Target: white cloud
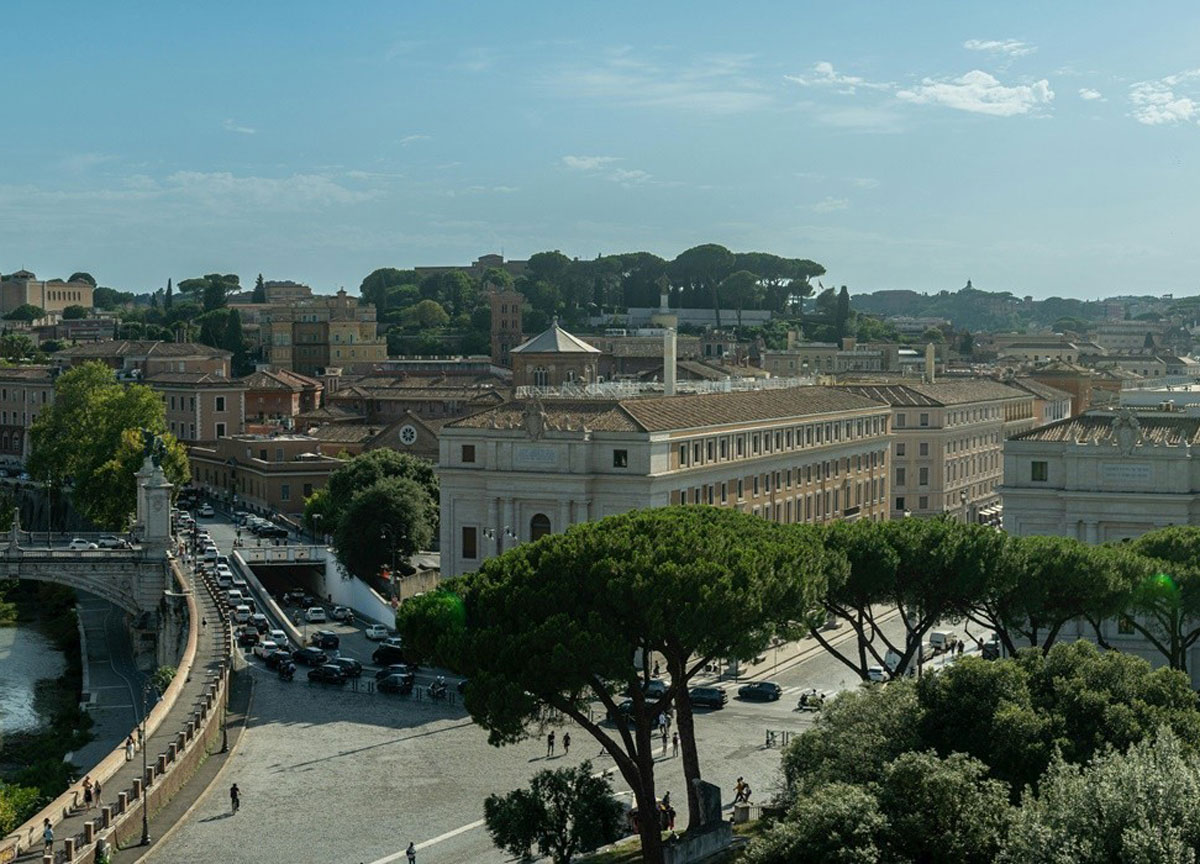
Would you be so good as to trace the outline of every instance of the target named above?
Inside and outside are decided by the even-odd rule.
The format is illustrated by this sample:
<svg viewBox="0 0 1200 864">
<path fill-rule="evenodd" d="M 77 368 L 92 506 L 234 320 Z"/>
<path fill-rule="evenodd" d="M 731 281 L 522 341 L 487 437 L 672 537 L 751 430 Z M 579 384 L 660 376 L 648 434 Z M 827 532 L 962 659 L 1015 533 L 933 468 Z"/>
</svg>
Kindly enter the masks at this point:
<svg viewBox="0 0 1200 864">
<path fill-rule="evenodd" d="M 855 187 L 863 189 L 871 189 L 876 188 L 880 185 L 880 181 L 874 178 L 862 177 L 857 178 L 852 178 L 851 182 Z"/>
<path fill-rule="evenodd" d="M 116 160 L 115 156 L 99 153 L 89 152 L 87 153 L 73 154 L 62 159 L 60 163 L 64 170 L 74 173 L 81 173 L 98 166 Z"/>
<path fill-rule="evenodd" d="M 1080 88 L 1078 91 L 1078 95 L 1085 101 L 1106 101 L 1100 91 L 1090 88 Z"/>
<path fill-rule="evenodd" d="M 401 138 L 399 142 L 401 146 L 407 146 L 410 144 L 425 140 L 429 140 L 431 136 L 424 134 L 411 134 Z"/>
<path fill-rule="evenodd" d="M 821 61 L 813 65 L 811 72 L 806 75 L 784 75 L 785 80 L 807 87 L 833 87 L 843 94 L 852 95 L 860 88 L 871 90 L 890 90 L 894 85 L 887 82 L 871 82 L 861 77 L 843 74 L 836 71 L 832 63 L 825 61 Z"/>
<path fill-rule="evenodd" d="M 1200 119 L 1200 104 L 1192 94 L 1175 92 L 1182 86 L 1195 92 L 1195 79 L 1200 77 L 1200 68 L 1154 80 L 1137 82 L 1131 85 L 1129 97 L 1132 108 L 1132 116 L 1140 123 L 1147 125 L 1165 125 L 1191 121 Z"/>
<path fill-rule="evenodd" d="M 848 199 L 829 196 L 827 197 L 811 206 L 810 209 L 815 212 L 823 213 L 839 211 L 848 209 L 850 203 Z"/>
<path fill-rule="evenodd" d="M 1047 80 L 1043 79 L 1028 85 L 1005 86 L 991 75 L 980 70 L 973 70 L 958 78 L 949 80 L 925 78 L 919 86 L 897 91 L 896 95 L 901 100 L 918 104 L 935 104 L 970 112 L 1005 117 L 1023 115 L 1036 111 L 1052 102 L 1054 95 Z"/>
<path fill-rule="evenodd" d="M 583 171 L 595 171 L 620 161 L 619 157 L 605 156 L 583 156 L 567 155 L 562 157 L 562 162 L 569 169 Z"/>
<path fill-rule="evenodd" d="M 228 131 L 241 134 L 252 135 L 256 134 L 257 129 L 244 125 L 240 125 L 232 119 L 226 118 L 222 124 L 222 128 Z"/>
<path fill-rule="evenodd" d="M 751 57 L 744 55 L 712 55 L 700 57 L 687 64 L 666 62 L 657 63 L 636 58 L 628 48 L 609 53 L 598 65 L 563 68 L 544 81 L 548 87 L 572 99 L 586 99 L 637 108 L 668 109 L 719 115 L 737 114 L 770 107 L 774 99 L 760 81 L 750 74 Z"/>
<path fill-rule="evenodd" d="M 995 40 L 985 40 L 971 39 L 963 42 L 963 47 L 968 50 L 984 52 L 994 54 L 1001 54 L 1011 57 L 1026 56 L 1033 53 L 1037 50 L 1036 46 L 1015 39 Z"/>
</svg>

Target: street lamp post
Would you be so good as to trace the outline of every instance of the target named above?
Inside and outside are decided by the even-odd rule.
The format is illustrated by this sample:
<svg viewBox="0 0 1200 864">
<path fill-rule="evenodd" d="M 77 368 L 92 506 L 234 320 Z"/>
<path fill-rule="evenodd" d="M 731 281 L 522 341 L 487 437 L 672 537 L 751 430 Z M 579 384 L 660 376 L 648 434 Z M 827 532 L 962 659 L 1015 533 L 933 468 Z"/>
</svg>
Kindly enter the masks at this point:
<svg viewBox="0 0 1200 864">
<path fill-rule="evenodd" d="M 140 846 L 148 846 L 151 840 L 148 827 L 147 776 L 148 769 L 146 751 L 148 742 L 147 733 L 148 697 L 155 684 L 150 680 L 146 680 L 143 685 L 141 743 L 143 768 L 142 781 L 142 833 L 140 841 Z"/>
<path fill-rule="evenodd" d="M 963 521 L 965 524 L 968 520 L 967 504 L 968 496 L 967 491 L 964 489 L 960 491 L 960 502 L 963 513 Z"/>
</svg>

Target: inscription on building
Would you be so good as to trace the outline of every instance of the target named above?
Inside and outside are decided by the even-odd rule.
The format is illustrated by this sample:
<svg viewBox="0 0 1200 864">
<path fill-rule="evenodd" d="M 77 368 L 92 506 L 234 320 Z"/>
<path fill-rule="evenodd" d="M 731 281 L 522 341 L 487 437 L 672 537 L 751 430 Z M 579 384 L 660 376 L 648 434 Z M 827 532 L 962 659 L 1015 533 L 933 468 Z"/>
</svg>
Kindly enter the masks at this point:
<svg viewBox="0 0 1200 864">
<path fill-rule="evenodd" d="M 558 463 L 558 451 L 556 447 L 529 445 L 518 445 L 515 449 L 515 467 L 530 468 L 538 468 L 555 467 Z"/>
<path fill-rule="evenodd" d="M 1121 463 L 1102 463 L 1101 470 L 1101 476 L 1104 483 L 1108 485 L 1149 484 L 1151 480 L 1151 466 L 1147 463 Z"/>
</svg>

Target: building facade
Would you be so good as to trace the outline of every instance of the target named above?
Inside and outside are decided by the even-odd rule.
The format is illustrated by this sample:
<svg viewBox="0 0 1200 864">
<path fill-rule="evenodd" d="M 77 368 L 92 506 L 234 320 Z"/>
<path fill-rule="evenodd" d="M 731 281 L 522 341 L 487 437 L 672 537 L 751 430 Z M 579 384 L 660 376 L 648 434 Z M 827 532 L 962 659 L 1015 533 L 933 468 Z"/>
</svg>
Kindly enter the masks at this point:
<svg viewBox="0 0 1200 864">
<path fill-rule="evenodd" d="M 93 287 L 89 282 L 68 282 L 58 279 L 46 281 L 37 280 L 35 274 L 26 270 L 20 270 L 4 278 L 0 283 L 0 315 L 4 315 L 23 305 L 31 305 L 39 307 L 47 312 L 61 312 L 69 306 L 81 306 L 89 310 L 93 308 Z"/>
<path fill-rule="evenodd" d="M 55 400 L 54 382 L 59 370 L 55 367 L 46 365 L 0 367 L 0 460 L 11 463 L 24 463 L 30 452 L 29 429 L 41 411 Z"/>
<path fill-rule="evenodd" d="M 817 523 L 840 518 L 881 520 L 888 517 L 890 408 L 876 401 L 830 388 L 794 388 L 683 396 L 645 396 L 626 399 L 531 399 L 514 401 L 446 424 L 441 430 L 438 474 L 441 486 L 441 549 L 443 574 L 454 575 L 476 569 L 483 559 L 570 525 L 640 508 L 701 503 L 734 508 L 774 521 Z"/>
<path fill-rule="evenodd" d="M 1034 395 L 989 379 L 967 379 L 918 384 L 845 385 L 843 389 L 892 406 L 892 479 L 891 517 L 952 515 L 964 521 L 998 523 L 1000 511 L 999 487 L 1003 478 L 1004 438 L 1031 429 L 1035 423 Z"/>
<path fill-rule="evenodd" d="M 294 516 L 303 513 L 305 499 L 324 486 L 330 473 L 344 463 L 337 459 L 320 454 L 318 442 L 305 435 L 239 435 L 220 439 L 210 444 L 189 447 L 193 484 L 226 503 L 265 512 L 276 512 Z"/>
<path fill-rule="evenodd" d="M 524 296 L 518 292 L 510 290 L 494 290 L 489 293 L 489 300 L 491 315 L 490 334 L 491 360 L 495 365 L 506 367 L 510 365 L 510 351 L 525 341 L 522 322 L 522 306 L 524 302 Z"/>
<path fill-rule="evenodd" d="M 231 352 L 200 344 L 142 340 L 111 340 L 71 346 L 53 354 L 54 363 L 62 367 L 74 367 L 90 361 L 100 362 L 131 379 L 142 379 L 161 373 L 201 373 L 226 378 L 230 377 Z"/>
<path fill-rule="evenodd" d="M 320 407 L 324 388 L 322 381 L 287 370 L 260 369 L 238 380 L 245 386 L 245 412 L 247 420 L 259 423 L 276 423 L 286 425 L 293 425 L 297 417 Z"/>
<path fill-rule="evenodd" d="M 594 346 L 562 329 L 555 321 L 550 328 L 510 351 L 514 386 L 530 386 L 544 388 L 553 388 L 575 383 L 588 384 L 598 380 L 601 351 Z"/>
<path fill-rule="evenodd" d="M 243 433 L 245 429 L 245 383 L 209 373 L 163 372 L 146 377 L 142 382 L 158 393 L 163 401 L 168 431 L 184 443 L 211 441 Z"/>
<path fill-rule="evenodd" d="M 285 305 L 272 305 L 259 312 L 259 329 L 265 363 L 311 376 L 328 367 L 367 369 L 387 358 L 386 339 L 378 335 L 375 306 L 368 304 L 361 305 L 343 289 L 333 296 L 319 296 Z"/>
</svg>

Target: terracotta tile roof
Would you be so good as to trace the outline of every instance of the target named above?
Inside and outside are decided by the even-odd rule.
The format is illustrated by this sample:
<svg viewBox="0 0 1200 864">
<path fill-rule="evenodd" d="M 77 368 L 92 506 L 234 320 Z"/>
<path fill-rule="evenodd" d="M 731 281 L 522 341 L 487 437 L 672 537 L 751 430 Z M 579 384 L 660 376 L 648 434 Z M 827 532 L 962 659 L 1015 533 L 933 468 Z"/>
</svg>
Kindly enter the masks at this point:
<svg viewBox="0 0 1200 864">
<path fill-rule="evenodd" d="M 335 423 L 322 426 L 308 430 L 308 435 L 324 443 L 365 443 L 378 434 L 383 427 L 376 425 L 349 423 Z"/>
<path fill-rule="evenodd" d="M 0 380 L 50 380 L 58 370 L 57 367 L 42 365 L 30 365 L 26 366 L 10 366 L 0 367 Z"/>
<path fill-rule="evenodd" d="M 1050 386 L 1034 379 L 1026 377 L 1018 377 L 1009 382 L 1013 386 L 1027 391 L 1039 398 L 1048 401 L 1055 401 L 1073 398 L 1072 394 Z"/>
<path fill-rule="evenodd" d="M 882 403 L 836 389 L 816 386 L 726 393 L 670 396 L 657 395 L 616 400 L 548 399 L 540 401 L 518 400 L 447 423 L 447 428 L 489 428 L 514 429 L 524 427 L 526 407 L 538 403 L 546 416 L 546 429 L 583 429 L 625 432 L 654 432 L 706 428 L 758 421 L 784 420 L 835 412 L 885 408 Z"/>
<path fill-rule="evenodd" d="M 298 419 L 308 422 L 349 422 L 366 419 L 361 413 L 336 405 L 331 405 L 300 414 Z"/>
<path fill-rule="evenodd" d="M 257 370 L 239 379 L 245 383 L 248 389 L 261 390 L 288 390 L 292 392 L 323 388 L 323 384 L 319 380 L 287 370 Z"/>
<path fill-rule="evenodd" d="M 232 379 L 210 373 L 194 372 L 160 372 L 142 379 L 142 383 L 150 386 L 157 385 L 176 385 L 220 388 L 225 389 L 245 389 L 244 383 L 239 379 Z"/>
<path fill-rule="evenodd" d="M 1096 444 L 1113 441 L 1113 423 L 1116 413 L 1111 411 L 1098 411 L 1063 420 L 1012 436 L 1009 440 L 1018 441 L 1039 441 L 1069 443 L 1079 442 Z M 1200 417 L 1164 414 L 1136 414 L 1143 440 L 1156 444 L 1176 446 L 1184 442 L 1194 445 L 1200 444 Z"/>
<path fill-rule="evenodd" d="M 107 341 L 84 343 L 63 349 L 55 353 L 56 357 L 76 358 L 140 356 L 171 357 L 231 357 L 231 352 L 221 349 L 217 349 L 198 343 L 181 343 L 146 340 L 107 340 Z"/>
<path fill-rule="evenodd" d="M 551 327 L 520 345 L 511 349 L 510 353 L 564 353 L 601 354 L 600 350 L 561 328 L 556 321 Z"/>
<path fill-rule="evenodd" d="M 977 378 L 975 379 L 942 381 L 931 384 L 921 383 L 881 385 L 838 385 L 843 389 L 898 407 L 909 407 L 942 406 L 1003 399 L 1027 397 L 1027 393 L 992 379 Z"/>
</svg>

